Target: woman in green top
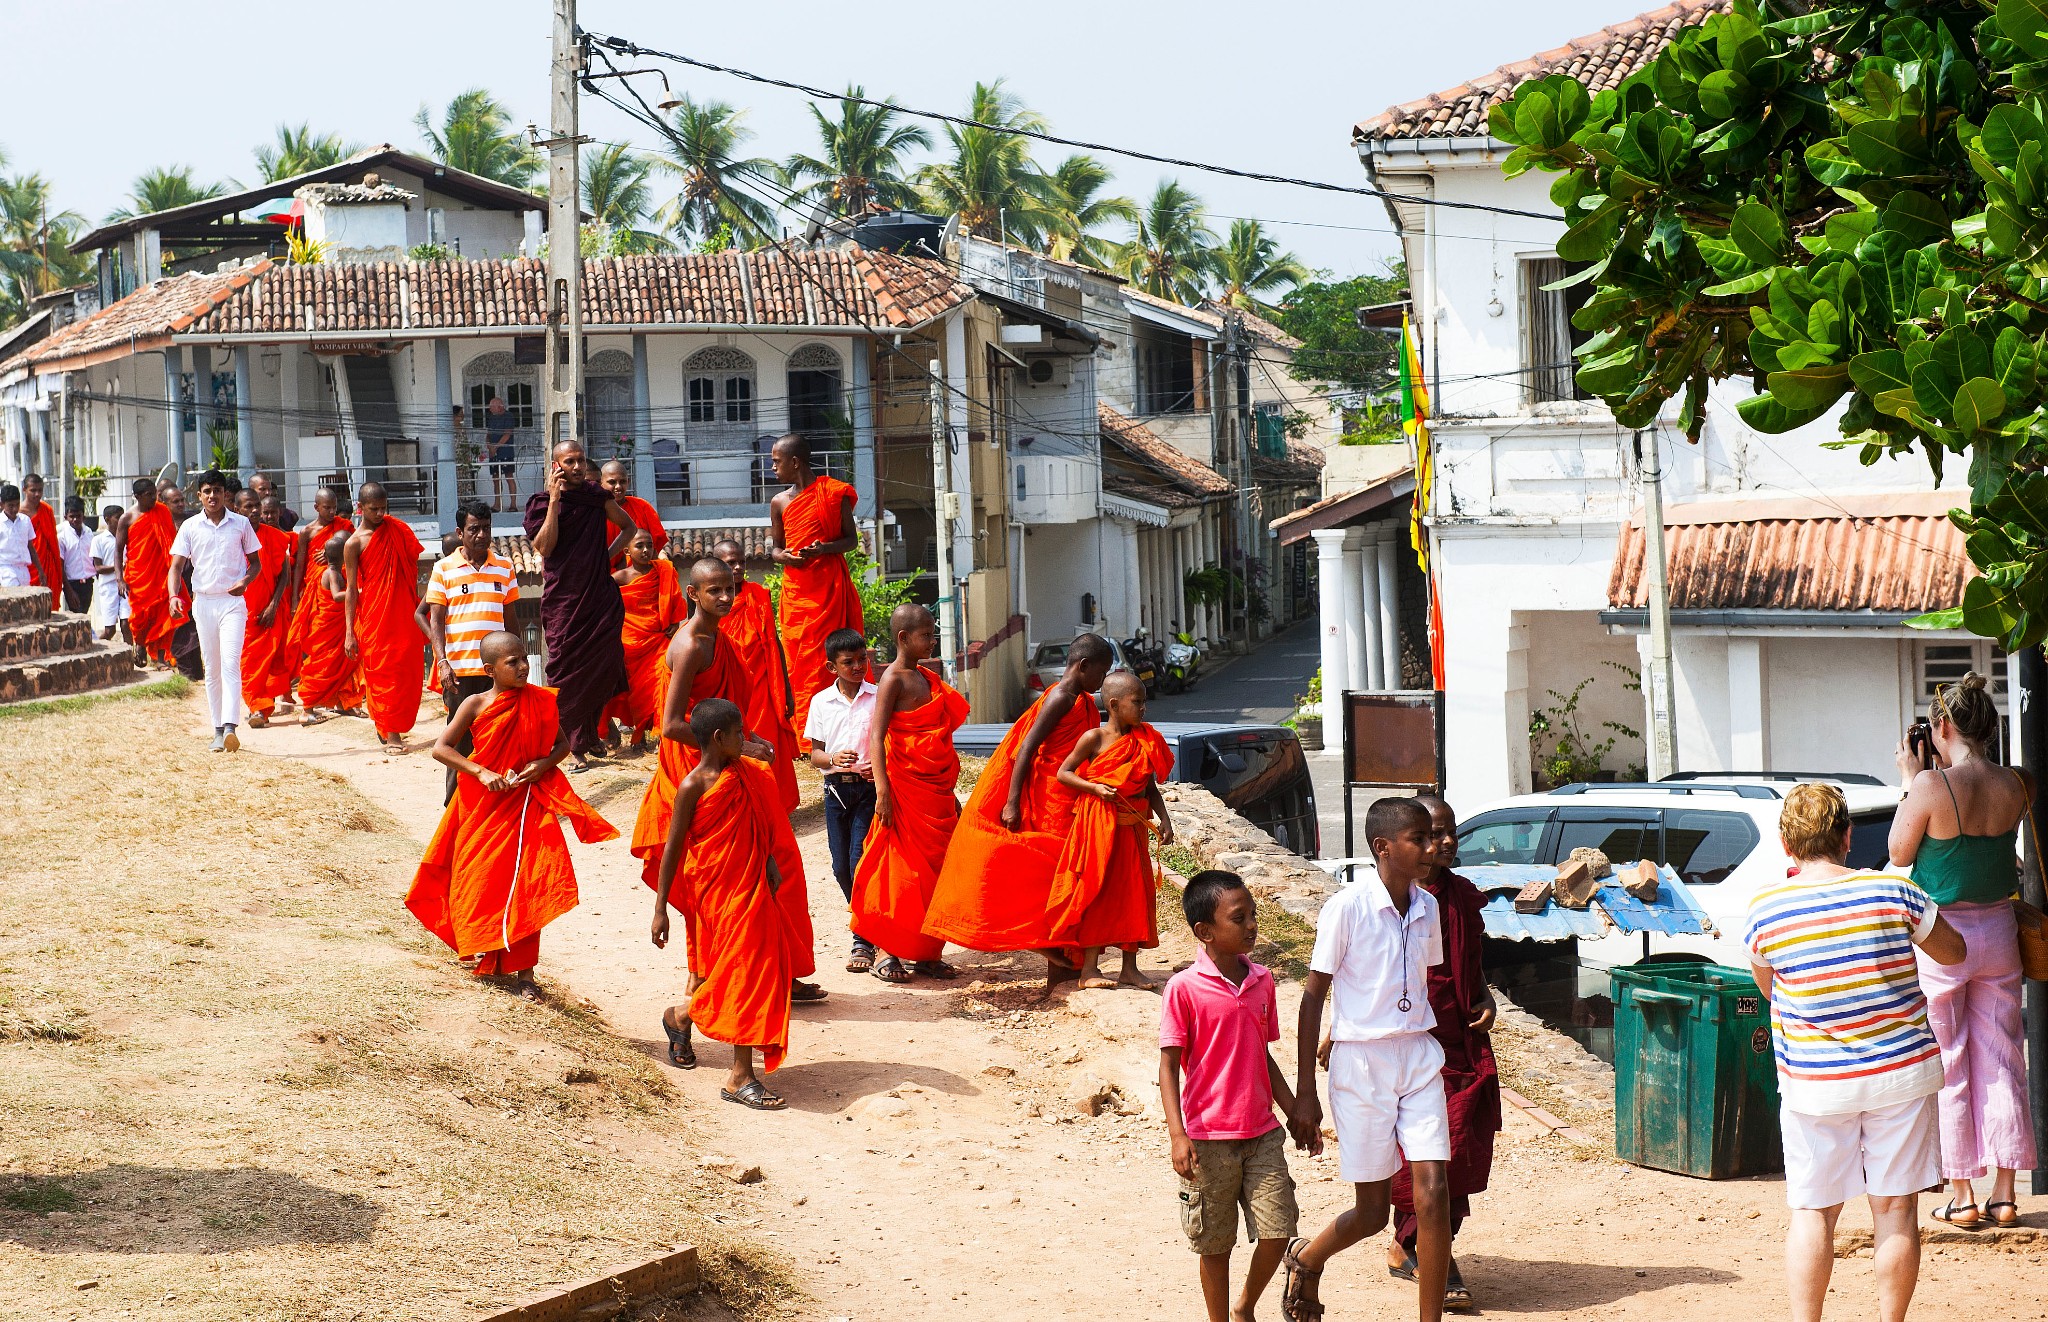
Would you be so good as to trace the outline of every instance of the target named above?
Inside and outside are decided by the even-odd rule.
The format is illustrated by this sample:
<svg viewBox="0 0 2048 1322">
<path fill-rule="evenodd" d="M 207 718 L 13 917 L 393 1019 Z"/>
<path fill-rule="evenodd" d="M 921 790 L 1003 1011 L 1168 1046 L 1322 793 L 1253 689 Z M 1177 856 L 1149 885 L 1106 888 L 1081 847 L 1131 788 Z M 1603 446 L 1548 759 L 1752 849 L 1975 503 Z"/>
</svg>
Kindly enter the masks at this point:
<svg viewBox="0 0 2048 1322">
<path fill-rule="evenodd" d="M 1950 1184 L 1950 1201 L 1932 1215 L 1958 1229 L 2016 1225 L 2015 1170 L 2035 1168 L 2036 1151 L 2027 1099 L 2022 1037 L 2020 960 L 2011 897 L 2017 888 L 2016 831 L 2032 800 L 2033 786 L 2023 772 L 1998 764 L 1991 755 L 2001 719 L 1981 677 L 1972 672 L 1959 684 L 1937 688 L 1928 716 L 1936 755 L 1932 768 L 1903 740 L 1897 758 L 1907 790 L 1889 835 L 1893 868 L 1907 868 L 1968 945 L 1964 962 L 1946 968 L 1920 958 L 1920 978 L 1945 1075 L 1939 1102 L 1943 1176 Z M 1991 1176 L 1990 1200 L 1979 1210 L 1972 1182 Z"/>
</svg>

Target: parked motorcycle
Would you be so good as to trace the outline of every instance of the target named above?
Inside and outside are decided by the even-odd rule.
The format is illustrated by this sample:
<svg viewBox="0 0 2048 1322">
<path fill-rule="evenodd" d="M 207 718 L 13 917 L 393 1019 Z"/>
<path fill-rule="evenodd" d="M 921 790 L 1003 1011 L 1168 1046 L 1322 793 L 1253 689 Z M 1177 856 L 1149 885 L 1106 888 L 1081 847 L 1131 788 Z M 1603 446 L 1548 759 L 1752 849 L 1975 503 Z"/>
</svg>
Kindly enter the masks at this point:
<svg viewBox="0 0 2048 1322">
<path fill-rule="evenodd" d="M 1193 687 L 1198 677 L 1202 660 L 1202 652 L 1191 635 L 1183 630 L 1166 646 L 1160 684 L 1162 691 L 1170 695 L 1179 693 Z"/>
<path fill-rule="evenodd" d="M 1150 645 L 1146 630 L 1141 627 L 1135 636 L 1122 642 L 1121 647 L 1126 665 L 1140 679 L 1148 698 L 1155 695 L 1159 687 L 1159 679 L 1162 663 L 1156 648 Z"/>
</svg>

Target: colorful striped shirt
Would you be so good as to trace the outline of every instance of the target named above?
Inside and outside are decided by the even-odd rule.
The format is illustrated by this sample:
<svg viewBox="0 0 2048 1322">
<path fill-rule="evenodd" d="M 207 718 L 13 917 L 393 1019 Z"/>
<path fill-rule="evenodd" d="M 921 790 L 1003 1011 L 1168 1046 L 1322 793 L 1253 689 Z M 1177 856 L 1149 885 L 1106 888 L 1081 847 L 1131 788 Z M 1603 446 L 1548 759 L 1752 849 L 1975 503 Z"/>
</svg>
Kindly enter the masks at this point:
<svg viewBox="0 0 2048 1322">
<path fill-rule="evenodd" d="M 1880 1109 L 1939 1091 L 1943 1079 L 1938 1049 L 1930 1029 L 1913 947 L 1931 932 L 1939 911 L 1929 896 L 1905 877 L 1869 872 L 1853 872 L 1823 881 L 1788 880 L 1760 891 L 1750 903 L 1744 941 L 1754 961 L 1772 970 L 1771 1020 L 1781 1099 L 1787 1109 L 1812 1116 Z"/>
<path fill-rule="evenodd" d="M 480 657 L 481 642 L 491 633 L 505 629 L 505 607 L 519 596 L 516 572 L 505 557 L 490 551 L 483 566 L 474 565 L 460 549 L 433 565 L 425 599 L 429 605 L 444 605 L 448 611 L 445 625 L 446 655 L 458 676 L 476 677 L 486 673 Z"/>
</svg>

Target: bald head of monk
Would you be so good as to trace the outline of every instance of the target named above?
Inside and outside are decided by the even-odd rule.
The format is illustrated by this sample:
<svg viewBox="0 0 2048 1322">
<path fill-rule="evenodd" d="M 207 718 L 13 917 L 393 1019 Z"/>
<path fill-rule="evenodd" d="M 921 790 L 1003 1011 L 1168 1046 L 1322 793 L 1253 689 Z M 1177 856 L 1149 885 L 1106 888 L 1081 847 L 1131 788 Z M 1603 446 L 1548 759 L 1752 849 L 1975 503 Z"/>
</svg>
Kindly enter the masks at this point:
<svg viewBox="0 0 2048 1322">
<path fill-rule="evenodd" d="M 736 591 L 733 571 L 722 561 L 708 556 L 696 560 L 690 569 L 686 595 L 697 609 L 709 615 L 713 621 L 721 620 L 731 611 Z"/>
<path fill-rule="evenodd" d="M 1146 697 L 1143 685 L 1136 675 L 1126 670 L 1117 670 L 1107 674 L 1101 689 L 1104 705 L 1114 724 L 1125 730 L 1132 728 L 1144 720 Z"/>
<path fill-rule="evenodd" d="M 371 481 L 361 484 L 358 490 L 356 502 L 358 515 L 365 529 L 374 530 L 380 526 L 388 515 L 388 493 L 381 483 Z"/>
<path fill-rule="evenodd" d="M 735 576 L 736 582 L 744 576 L 745 557 L 744 547 L 736 539 L 724 538 L 714 543 L 710 549 L 710 555 L 726 564 Z"/>
<path fill-rule="evenodd" d="M 343 492 L 338 488 L 328 485 L 323 485 L 316 490 L 313 503 L 317 522 L 323 525 L 335 518 L 341 513 L 344 501 Z"/>
<path fill-rule="evenodd" d="M 523 639 L 515 633 L 501 630 L 487 634 L 480 644 L 480 660 L 493 682 L 494 691 L 501 692 L 524 687 L 528 680 L 529 662 Z"/>
<path fill-rule="evenodd" d="M 1066 677 L 1071 677 L 1083 692 L 1092 693 L 1101 690 L 1114 660 L 1114 653 L 1108 641 L 1100 635 L 1090 632 L 1084 632 L 1077 635 L 1070 647 L 1067 660 Z"/>
<path fill-rule="evenodd" d="M 780 437 L 772 444 L 771 457 L 777 479 L 784 482 L 796 483 L 806 480 L 811 472 L 811 445 L 808 439 L 797 433 L 789 433 Z"/>
<path fill-rule="evenodd" d="M 937 654 L 939 642 L 936 621 L 931 611 L 919 603 L 905 603 L 895 608 L 890 617 L 890 631 L 896 643 L 899 658 L 911 665 Z"/>
<path fill-rule="evenodd" d="M 556 470 L 565 474 L 572 483 L 587 483 L 590 478 L 586 453 L 581 441 L 572 438 L 558 441 L 550 451 L 551 462 Z"/>
<path fill-rule="evenodd" d="M 155 483 L 146 476 L 134 480 L 131 489 L 139 513 L 146 512 L 155 507 L 157 500 L 157 489 Z"/>
<path fill-rule="evenodd" d="M 740 756 L 744 733 L 743 716 L 738 706 L 727 699 L 713 697 L 701 700 L 692 707 L 689 717 L 690 732 L 708 761 L 720 766 Z"/>
<path fill-rule="evenodd" d="M 1455 813 L 1446 800 L 1435 794 L 1424 793 L 1414 796 L 1413 802 L 1427 810 L 1431 818 L 1431 834 L 1436 863 L 1441 867 L 1450 868 L 1456 864 L 1458 849 L 1458 825 Z"/>
<path fill-rule="evenodd" d="M 631 493 L 630 473 L 626 464 L 617 458 L 605 462 L 601 467 L 599 478 L 600 484 L 613 499 L 623 502 Z"/>
</svg>

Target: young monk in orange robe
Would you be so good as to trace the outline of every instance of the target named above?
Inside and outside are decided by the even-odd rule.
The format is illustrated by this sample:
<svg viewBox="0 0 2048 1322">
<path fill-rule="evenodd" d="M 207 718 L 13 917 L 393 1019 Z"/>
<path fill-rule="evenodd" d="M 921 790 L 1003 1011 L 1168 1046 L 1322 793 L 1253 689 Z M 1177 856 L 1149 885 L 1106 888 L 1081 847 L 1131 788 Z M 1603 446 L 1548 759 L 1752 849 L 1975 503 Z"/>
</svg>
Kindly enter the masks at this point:
<svg viewBox="0 0 2048 1322">
<path fill-rule="evenodd" d="M 1047 903 L 1055 867 L 1073 817 L 1075 795 L 1057 780 L 1058 769 L 1083 735 L 1100 724 L 1094 694 L 1101 689 L 1113 657 L 1107 641 L 1086 632 L 1074 640 L 1063 677 L 1013 725 L 979 778 L 953 835 L 925 921 L 926 934 L 980 951 L 1046 950 L 1053 946 L 1047 920 Z M 1049 955 L 1049 983 L 1074 976 L 1071 967 L 1060 965 Z"/>
<path fill-rule="evenodd" d="M 384 749 L 392 753 L 405 752 L 403 735 L 414 727 L 421 702 L 425 673 L 425 639 L 417 620 L 420 541 L 405 521 L 388 517 L 387 493 L 381 484 L 370 482 L 359 488 L 357 506 L 362 526 L 349 538 L 344 553 L 347 582 L 345 650 L 360 663 L 367 708 Z"/>
<path fill-rule="evenodd" d="M 777 480 L 792 484 L 770 500 L 771 559 L 783 568 L 779 623 L 793 694 L 790 710 L 808 712 L 812 696 L 831 682 L 823 646 L 827 638 L 842 627 L 864 631 L 864 611 L 845 559 L 846 553 L 859 545 L 854 515 L 856 492 L 851 485 L 813 471 L 809 441 L 792 433 L 776 440 L 771 453 Z M 802 751 L 809 752 L 807 740 L 801 742 Z"/>
<path fill-rule="evenodd" d="M 693 1029 L 733 1046 L 732 1065 L 721 1097 L 751 1109 L 780 1111 L 787 1104 L 754 1074 L 753 1053 L 761 1049 L 768 1072 L 779 1067 L 788 1045 L 794 947 L 798 938 L 789 928 L 779 891 L 791 883 L 780 864 L 796 847 L 787 819 L 776 807 L 768 774 L 741 755 L 747 736 L 737 705 L 712 697 L 697 704 L 691 714 L 692 737 L 702 756 L 679 786 L 657 874 L 652 940 L 659 949 L 668 943 L 670 904 L 682 911 L 689 925 L 690 971 L 688 999 L 662 1015 L 672 1064 L 694 1068 Z"/>
<path fill-rule="evenodd" d="M 273 495 L 267 508 L 248 487 L 235 496 L 236 511 L 248 518 L 259 539 L 259 571 L 243 592 L 248 612 L 241 658 L 241 682 L 249 729 L 267 726 L 278 699 L 287 692 L 288 671 L 283 656 L 292 613 L 290 602 L 292 536 L 277 526 L 283 506 Z"/>
<path fill-rule="evenodd" d="M 339 713 L 356 713 L 363 701 L 359 664 L 345 649 L 346 580 L 343 565 L 346 536 L 328 537 L 320 551 L 325 568 L 309 582 L 306 597 L 312 604 L 304 613 L 305 622 L 299 644 L 299 697 L 305 725 L 319 724 Z"/>
<path fill-rule="evenodd" d="M 891 615 L 897 653 L 878 685 L 869 737 L 876 796 L 874 818 L 865 841 L 852 899 L 852 929 L 885 952 L 871 972 L 887 982 L 906 982 L 912 973 L 950 980 L 957 972 L 942 960 L 945 941 L 923 933 L 926 914 L 960 812 L 955 794 L 961 763 L 951 737 L 968 715 L 968 703 L 961 694 L 919 665 L 938 651 L 937 627 L 929 609 L 906 603 Z"/>
<path fill-rule="evenodd" d="M 622 461 L 614 459 L 604 463 L 600 470 L 600 485 L 606 490 L 634 524 L 649 534 L 656 555 L 660 555 L 667 546 L 670 536 L 656 507 L 651 503 L 632 494 L 627 466 Z M 623 551 L 612 560 L 615 571 L 627 562 L 628 552 Z"/>
<path fill-rule="evenodd" d="M 566 818 L 585 844 L 616 838 L 618 831 L 577 795 L 557 766 L 569 749 L 560 728 L 554 690 L 527 684 L 528 661 L 522 639 L 502 630 L 483 639 L 480 657 L 494 684 L 490 692 L 474 693 L 461 704 L 434 745 L 434 758 L 461 774 L 405 901 L 418 920 L 465 959 L 480 955 L 472 971 L 480 976 L 513 976 L 515 992 L 528 1000 L 539 999 L 533 980 L 541 928 L 576 905 L 579 893 L 559 817 Z M 459 750 L 465 733 L 474 744 L 468 757 Z"/>
<path fill-rule="evenodd" d="M 706 558 L 692 566 L 687 598 L 695 609 L 668 648 L 662 667 L 664 700 L 658 765 L 642 798 L 630 849 L 642 862 L 643 880 L 654 887 L 662 851 L 669 836 L 675 793 L 700 756 L 688 718 L 696 704 L 717 697 L 745 711 L 750 678 L 720 627 L 730 611 L 734 593 L 731 573 L 722 562 Z M 813 937 L 803 865 L 792 834 L 789 847 L 777 857 L 784 881 L 775 894 L 792 932 L 801 938 L 792 942 L 792 978 L 801 979 L 815 971 Z M 772 755 L 772 747 L 750 731 L 743 740 L 743 756 L 764 761 Z M 825 1000 L 826 992 L 815 984 L 798 981 L 793 986 L 793 999 L 805 1003 Z M 699 955 L 695 941 L 688 950 L 693 970 Z"/>
<path fill-rule="evenodd" d="M 629 688 L 607 708 L 606 716 L 623 724 L 630 732 L 629 751 L 634 755 L 644 754 L 646 731 L 661 714 L 664 692 L 661 659 L 688 610 L 673 564 L 657 556 L 653 540 L 643 528 L 628 541 L 625 566 L 613 572 L 624 602 L 625 618 L 622 631 Z"/>
<path fill-rule="evenodd" d="M 1103 687 L 1110 722 L 1083 735 L 1060 768 L 1059 780 L 1078 796 L 1072 828 L 1056 868 L 1048 912 L 1052 938 L 1078 966 L 1080 988 L 1155 987 L 1137 968 L 1136 950 L 1158 945 L 1156 909 L 1158 873 L 1151 854 L 1149 824 L 1156 816 L 1161 841 L 1170 843 L 1173 829 L 1157 782 L 1172 771 L 1173 757 L 1163 738 L 1144 720 L 1145 696 L 1141 681 L 1127 671 L 1110 675 Z M 1098 965 L 1102 950 L 1113 945 L 1124 949 L 1123 969 L 1117 980 L 1102 977 Z"/>
<path fill-rule="evenodd" d="M 711 555 L 728 565 L 736 585 L 734 603 L 720 630 L 732 643 L 751 680 L 749 701 L 742 709 L 747 728 L 768 742 L 775 751 L 769 762 L 786 810 L 794 811 L 802 799 L 792 765 L 798 755 L 798 737 L 792 725 L 793 699 L 788 670 L 776 624 L 773 600 L 766 586 L 746 580 L 744 550 L 738 542 L 725 538 L 712 546 Z"/>
<path fill-rule="evenodd" d="M 40 475 L 31 473 L 23 477 L 21 513 L 32 520 L 35 538 L 32 549 L 31 584 L 46 587 L 52 592 L 52 612 L 63 610 L 63 557 L 57 534 L 57 518 L 52 505 L 44 499 L 45 483 Z"/>
<path fill-rule="evenodd" d="M 133 643 L 159 670 L 172 667 L 171 639 L 177 625 L 169 610 L 168 578 L 171 545 L 178 527 L 169 509 L 158 499 L 157 488 L 152 478 L 136 478 L 132 488 L 136 509 L 124 519 L 117 537 L 117 556 L 123 563 L 123 576 L 130 608 L 130 632 Z"/>
<path fill-rule="evenodd" d="M 290 646 L 295 668 L 306 651 L 307 630 L 318 594 L 316 589 L 325 567 L 324 547 L 329 540 L 339 536 L 343 544 L 354 529 L 353 522 L 339 512 L 343 495 L 334 488 L 323 485 L 315 492 L 314 517 L 300 525 L 294 534 L 297 544 L 293 562 L 293 590 L 295 606 L 291 625 Z"/>
</svg>

